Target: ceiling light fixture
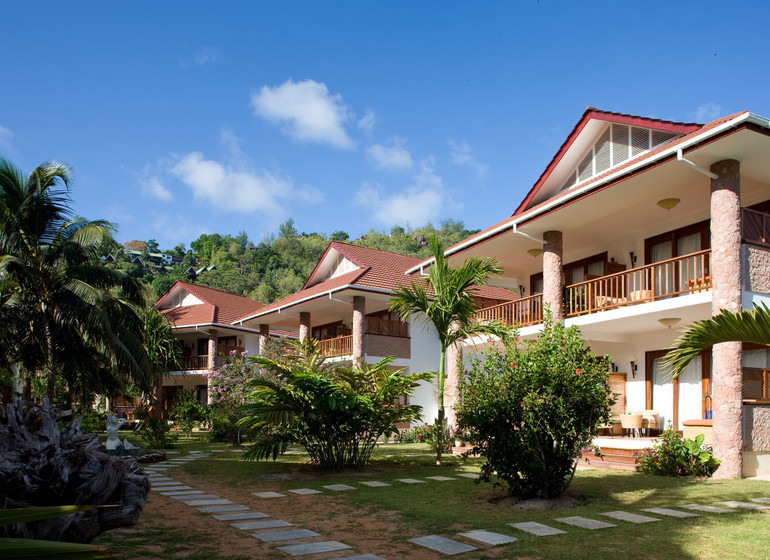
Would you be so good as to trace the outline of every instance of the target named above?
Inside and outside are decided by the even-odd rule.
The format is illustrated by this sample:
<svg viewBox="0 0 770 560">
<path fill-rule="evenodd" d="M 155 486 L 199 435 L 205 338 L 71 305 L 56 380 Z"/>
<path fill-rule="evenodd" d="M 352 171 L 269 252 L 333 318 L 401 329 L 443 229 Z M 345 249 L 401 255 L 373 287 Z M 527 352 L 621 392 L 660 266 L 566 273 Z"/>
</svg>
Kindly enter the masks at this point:
<svg viewBox="0 0 770 560">
<path fill-rule="evenodd" d="M 675 318 L 671 317 L 673 318 L 664 318 L 658 319 L 658 322 L 662 325 L 670 329 L 672 327 L 679 323 L 682 320 L 679 318 Z"/>
<path fill-rule="evenodd" d="M 527 253 L 533 257 L 537 257 L 543 253 L 543 249 L 538 248 L 527 249 Z"/>
<path fill-rule="evenodd" d="M 682 201 L 678 198 L 666 198 L 658 201 L 657 205 L 666 210 L 669 211 L 678 205 Z"/>
</svg>

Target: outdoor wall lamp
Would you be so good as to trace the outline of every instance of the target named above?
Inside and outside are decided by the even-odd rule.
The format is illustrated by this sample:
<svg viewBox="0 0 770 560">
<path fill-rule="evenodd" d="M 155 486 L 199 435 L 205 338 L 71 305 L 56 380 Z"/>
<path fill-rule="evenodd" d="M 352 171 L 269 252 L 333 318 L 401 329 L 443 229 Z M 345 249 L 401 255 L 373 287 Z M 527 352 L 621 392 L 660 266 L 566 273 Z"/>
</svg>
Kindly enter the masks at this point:
<svg viewBox="0 0 770 560">
<path fill-rule="evenodd" d="M 632 360 L 630 363 L 632 378 L 635 378 L 635 375 L 638 367 L 636 363 Z"/>
<path fill-rule="evenodd" d="M 522 297 L 525 293 L 525 287 L 523 285 L 519 285 L 519 292 Z"/>
<path fill-rule="evenodd" d="M 631 268 L 636 263 L 637 259 L 637 258 L 632 250 L 629 252 Z"/>
</svg>

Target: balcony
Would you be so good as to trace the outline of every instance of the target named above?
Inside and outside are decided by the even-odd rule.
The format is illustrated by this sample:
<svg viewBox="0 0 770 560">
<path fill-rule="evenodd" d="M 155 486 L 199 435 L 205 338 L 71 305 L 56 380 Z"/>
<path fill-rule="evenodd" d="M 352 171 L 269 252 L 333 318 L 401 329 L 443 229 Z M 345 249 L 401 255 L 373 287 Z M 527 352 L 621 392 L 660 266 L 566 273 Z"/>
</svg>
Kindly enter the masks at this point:
<svg viewBox="0 0 770 560">
<path fill-rule="evenodd" d="M 194 356 L 183 356 L 182 361 L 183 370 L 189 371 L 190 370 L 208 370 L 208 355 L 196 355 Z"/>
<path fill-rule="evenodd" d="M 710 273 L 711 250 L 705 250 L 574 284 L 566 287 L 564 299 L 566 317 L 574 317 L 689 294 L 697 293 L 712 289 L 712 279 Z M 476 315 L 476 321 L 486 323 L 497 321 L 509 326 L 528 326 L 542 323 L 542 293 L 524 298 L 478 311 Z"/>
<path fill-rule="evenodd" d="M 333 357 L 351 355 L 353 350 L 353 335 L 347 335 L 319 341 L 318 346 L 320 353 L 325 357 Z"/>
</svg>

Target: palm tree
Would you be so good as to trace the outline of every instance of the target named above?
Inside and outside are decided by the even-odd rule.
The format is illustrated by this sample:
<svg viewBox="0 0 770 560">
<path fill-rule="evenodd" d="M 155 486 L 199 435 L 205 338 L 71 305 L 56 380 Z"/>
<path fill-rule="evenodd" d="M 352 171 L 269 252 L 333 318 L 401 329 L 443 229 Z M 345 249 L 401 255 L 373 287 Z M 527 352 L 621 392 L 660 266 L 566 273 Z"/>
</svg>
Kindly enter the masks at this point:
<svg viewBox="0 0 770 560">
<path fill-rule="evenodd" d="M 673 378 L 678 377 L 697 354 L 709 347 L 719 343 L 728 342 L 750 342 L 770 347 L 770 310 L 764 303 L 752 310 L 746 310 L 736 313 L 723 309 L 720 314 L 706 320 L 699 321 L 693 324 L 676 340 L 664 359 L 664 365 L 670 369 Z"/>
<path fill-rule="evenodd" d="M 179 340 L 174 336 L 171 324 L 167 317 L 154 307 L 150 307 L 143 313 L 143 322 L 144 344 L 147 352 L 155 389 L 156 414 L 161 414 L 162 396 L 162 382 L 164 373 L 178 369 L 181 359 L 181 349 Z"/>
<path fill-rule="evenodd" d="M 100 266 L 96 248 L 101 241 L 112 234 L 113 225 L 105 221 L 91 221 L 72 215 L 69 206 L 70 169 L 61 163 L 43 163 L 25 178 L 21 171 L 5 159 L 0 158 L 0 285 L 4 291 L 0 303 L 3 307 L 2 316 L 14 322 L 4 330 L 13 334 L 0 340 L 0 350 L 27 372 L 41 372 L 47 379 L 47 397 L 53 401 L 56 380 L 61 376 L 82 398 L 120 382 L 126 373 L 141 387 L 147 386 L 147 356 L 141 341 L 141 321 L 136 309 L 145 303 L 141 284 L 123 273 Z"/>
<path fill-rule="evenodd" d="M 431 291 L 430 296 L 424 284 L 413 281 L 410 287 L 401 286 L 395 290 L 395 294 L 391 301 L 390 309 L 399 314 L 404 322 L 413 314 L 418 314 L 426 325 L 432 324 L 438 334 L 440 345 L 440 360 L 437 374 L 438 396 L 438 417 L 436 422 L 437 440 L 437 465 L 441 464 L 442 449 L 444 444 L 445 418 L 444 396 L 446 355 L 449 347 L 463 339 L 475 334 L 484 333 L 495 333 L 500 328 L 496 325 L 485 325 L 473 322 L 474 315 L 478 308 L 474 298 L 480 287 L 486 284 L 490 276 L 499 276 L 502 270 L 497 260 L 473 257 L 465 261 L 460 268 L 452 269 L 445 260 L 443 249 L 437 237 L 431 236 L 429 243 L 435 262 L 430 268 L 427 278 L 427 286 Z"/>
</svg>

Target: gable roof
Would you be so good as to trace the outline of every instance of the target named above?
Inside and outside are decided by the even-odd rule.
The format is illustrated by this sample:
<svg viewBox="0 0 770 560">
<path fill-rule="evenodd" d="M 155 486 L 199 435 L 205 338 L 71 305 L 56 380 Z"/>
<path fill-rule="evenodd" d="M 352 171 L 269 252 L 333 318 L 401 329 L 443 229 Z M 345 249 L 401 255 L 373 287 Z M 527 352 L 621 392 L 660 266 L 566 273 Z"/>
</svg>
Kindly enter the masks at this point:
<svg viewBox="0 0 770 560">
<path fill-rule="evenodd" d="M 581 183 L 575 187 L 558 193 L 554 196 L 531 207 L 526 207 L 527 199 L 531 200 L 531 195 L 542 179 L 543 174 L 513 215 L 471 236 L 447 249 L 445 256 L 458 254 L 483 241 L 502 235 L 518 225 L 525 224 L 572 201 L 588 196 L 614 185 L 633 174 L 642 172 L 649 167 L 676 158 L 678 150 L 690 150 L 734 131 L 740 127 L 755 127 L 770 128 L 770 120 L 747 111 L 742 111 L 712 121 L 703 125 L 693 125 L 682 123 L 686 126 L 698 126 L 695 130 L 660 146 L 644 152 Z M 429 266 L 433 261 L 433 257 L 408 270 L 406 274 L 414 274 L 422 267 Z M 643 119 L 643 117 L 627 116 L 631 118 Z M 589 108 L 586 113 L 596 110 Z M 615 113 L 608 113 L 612 115 L 623 115 Z"/>
<path fill-rule="evenodd" d="M 179 281 L 155 302 L 154 306 L 167 316 L 177 327 L 207 324 L 232 324 L 240 317 L 247 313 L 253 313 L 264 306 L 260 303 L 252 299 L 201 285 Z M 162 305 L 172 293 L 182 289 L 204 302 L 200 304 L 162 309 Z"/>
</svg>

